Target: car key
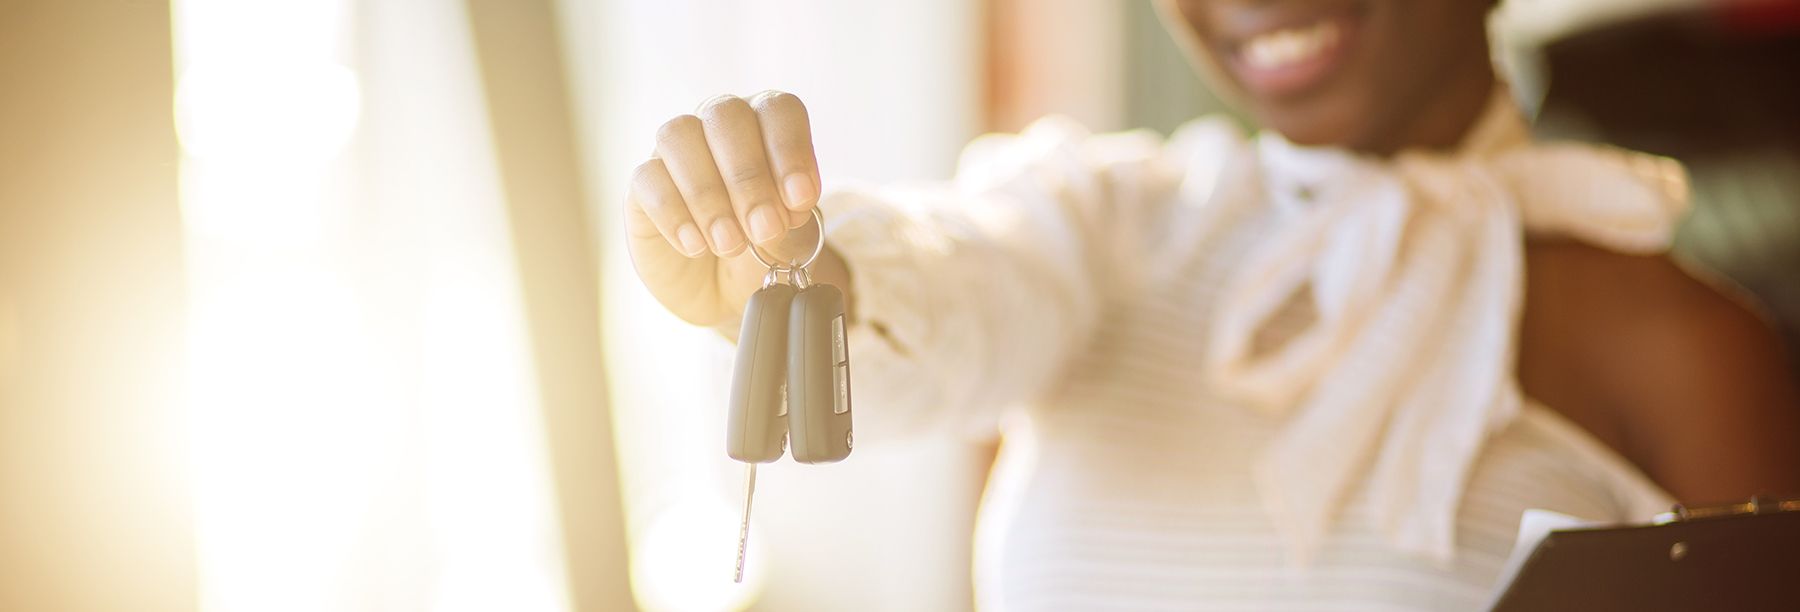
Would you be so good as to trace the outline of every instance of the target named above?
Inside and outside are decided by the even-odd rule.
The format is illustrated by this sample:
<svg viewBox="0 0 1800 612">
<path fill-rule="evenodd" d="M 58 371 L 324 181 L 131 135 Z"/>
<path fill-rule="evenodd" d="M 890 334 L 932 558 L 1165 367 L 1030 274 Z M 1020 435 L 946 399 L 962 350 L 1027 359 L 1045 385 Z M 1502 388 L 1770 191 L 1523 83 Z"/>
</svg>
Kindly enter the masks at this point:
<svg viewBox="0 0 1800 612">
<path fill-rule="evenodd" d="M 782 455 L 786 433 L 786 378 L 789 311 L 795 292 L 794 286 L 778 282 L 776 271 L 772 269 L 761 288 L 747 301 L 738 339 L 738 352 L 734 370 L 728 416 L 727 453 L 732 458 L 746 463 L 746 492 L 739 537 L 734 581 L 742 583 L 757 464 L 775 461 Z"/>
<path fill-rule="evenodd" d="M 830 285 L 810 283 L 802 269 L 795 275 L 798 290 L 792 302 L 788 326 L 787 397 L 788 428 L 792 457 L 802 463 L 837 462 L 847 457 L 853 445 L 844 299 L 840 290 Z"/>
<path fill-rule="evenodd" d="M 793 285 L 776 282 L 772 273 L 764 286 L 751 296 L 746 305 L 738 339 L 738 349 L 731 389 L 728 420 L 727 452 L 732 459 L 753 464 L 776 461 L 782 454 L 783 437 L 787 434 L 785 395 L 789 314 L 796 289 Z"/>
<path fill-rule="evenodd" d="M 848 365 L 842 292 L 829 285 L 812 285 L 806 270 L 824 249 L 823 216 L 817 207 L 811 211 L 820 235 L 811 255 L 803 261 L 773 264 L 752 245 L 748 252 L 770 270 L 762 286 L 747 303 L 739 336 L 728 423 L 727 455 L 747 464 L 745 503 L 739 536 L 734 581 L 743 581 L 757 463 L 776 461 L 791 440 L 796 460 L 808 463 L 839 461 L 848 455 L 852 443 L 850 427 Z M 807 435 L 804 453 L 798 435 Z M 783 273 L 790 283 L 780 283 Z"/>
</svg>

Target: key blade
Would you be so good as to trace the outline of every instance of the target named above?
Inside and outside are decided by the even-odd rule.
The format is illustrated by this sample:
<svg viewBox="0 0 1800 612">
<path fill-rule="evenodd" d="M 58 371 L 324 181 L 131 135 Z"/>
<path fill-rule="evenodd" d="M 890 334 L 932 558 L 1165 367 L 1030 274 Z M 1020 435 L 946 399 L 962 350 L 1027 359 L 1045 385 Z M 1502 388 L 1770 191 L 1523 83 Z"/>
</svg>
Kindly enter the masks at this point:
<svg viewBox="0 0 1800 612">
<path fill-rule="evenodd" d="M 751 461 L 747 466 L 746 486 L 745 499 L 738 542 L 734 579 L 734 583 L 742 583 L 743 579 L 747 553 L 747 544 L 750 525 L 751 511 L 755 487 L 757 464 Z"/>
</svg>

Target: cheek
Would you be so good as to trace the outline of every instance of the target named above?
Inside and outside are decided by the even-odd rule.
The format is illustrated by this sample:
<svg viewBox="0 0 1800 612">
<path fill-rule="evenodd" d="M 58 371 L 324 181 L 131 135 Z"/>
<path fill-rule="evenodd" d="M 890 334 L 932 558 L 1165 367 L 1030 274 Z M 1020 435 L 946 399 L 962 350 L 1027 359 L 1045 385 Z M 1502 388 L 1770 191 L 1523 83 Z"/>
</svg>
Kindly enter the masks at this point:
<svg viewBox="0 0 1800 612">
<path fill-rule="evenodd" d="M 1185 0 L 1171 2 L 1173 7 L 1165 17 L 1165 24 L 1173 37 L 1197 43 L 1202 48 L 1201 51 L 1210 57 L 1217 55 L 1217 50 L 1213 45 L 1216 38 L 1211 26 L 1204 3 Z"/>
<path fill-rule="evenodd" d="M 1207 7 L 1209 0 L 1157 0 L 1157 1 L 1174 7 L 1171 17 L 1175 17 L 1191 28 L 1199 30 L 1201 34 L 1205 33 L 1204 29 Z"/>
</svg>

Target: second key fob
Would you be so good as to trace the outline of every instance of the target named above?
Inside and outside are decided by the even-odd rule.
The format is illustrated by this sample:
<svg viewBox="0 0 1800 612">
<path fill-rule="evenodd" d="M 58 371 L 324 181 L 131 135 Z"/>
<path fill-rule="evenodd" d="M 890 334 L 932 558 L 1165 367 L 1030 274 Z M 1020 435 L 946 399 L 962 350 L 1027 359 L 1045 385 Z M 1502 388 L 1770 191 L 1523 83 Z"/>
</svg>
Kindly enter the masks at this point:
<svg viewBox="0 0 1800 612">
<path fill-rule="evenodd" d="M 804 463 L 836 462 L 848 456 L 853 444 L 845 313 L 843 294 L 834 286 L 821 284 L 808 286 L 798 291 L 792 301 L 787 329 L 788 337 L 788 425 L 792 455 L 796 461 Z"/>
</svg>

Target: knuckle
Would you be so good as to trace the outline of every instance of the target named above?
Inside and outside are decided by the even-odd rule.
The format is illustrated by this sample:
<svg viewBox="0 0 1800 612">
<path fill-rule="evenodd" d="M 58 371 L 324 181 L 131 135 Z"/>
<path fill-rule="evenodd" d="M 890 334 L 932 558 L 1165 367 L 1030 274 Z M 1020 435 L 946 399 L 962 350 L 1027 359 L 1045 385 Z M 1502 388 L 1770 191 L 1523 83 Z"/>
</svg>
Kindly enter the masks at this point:
<svg viewBox="0 0 1800 612">
<path fill-rule="evenodd" d="M 760 112 L 797 111 L 803 115 L 806 109 L 799 97 L 791 93 L 774 90 L 768 90 L 756 95 L 755 109 Z"/>
<path fill-rule="evenodd" d="M 730 95 L 721 95 L 708 100 L 701 105 L 697 113 L 704 122 L 714 124 L 744 118 L 752 112 L 747 102 L 740 98 Z"/>
<path fill-rule="evenodd" d="M 655 190 L 667 172 L 663 163 L 660 159 L 652 158 L 636 165 L 630 174 L 629 183 L 633 188 L 647 193 Z"/>
<path fill-rule="evenodd" d="M 640 194 L 632 199 L 642 210 L 654 219 L 663 219 L 675 212 L 675 206 L 669 201 L 667 197 L 654 194 Z"/>
<path fill-rule="evenodd" d="M 694 186 L 688 196 L 690 206 L 697 217 L 709 217 L 716 216 L 729 209 L 729 199 L 720 186 L 710 183 Z"/>
<path fill-rule="evenodd" d="M 657 130 L 655 138 L 659 147 L 671 147 L 678 146 L 692 139 L 699 132 L 701 125 L 699 118 L 690 114 L 684 114 L 673 118 L 662 124 Z"/>
<path fill-rule="evenodd" d="M 743 164 L 731 167 L 725 171 L 725 177 L 731 184 L 741 187 L 760 187 L 762 183 L 767 177 L 767 171 L 759 165 Z"/>
</svg>

